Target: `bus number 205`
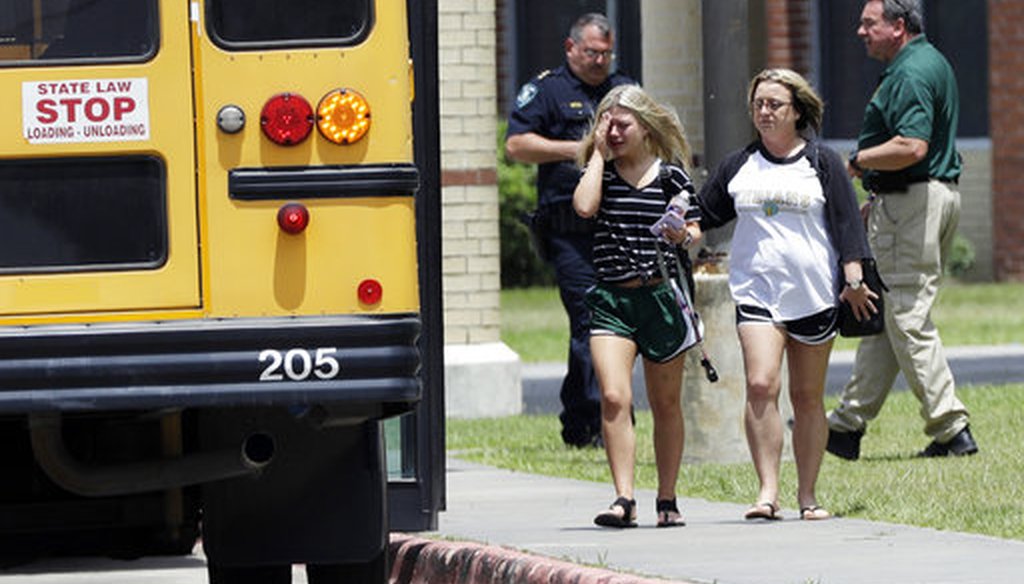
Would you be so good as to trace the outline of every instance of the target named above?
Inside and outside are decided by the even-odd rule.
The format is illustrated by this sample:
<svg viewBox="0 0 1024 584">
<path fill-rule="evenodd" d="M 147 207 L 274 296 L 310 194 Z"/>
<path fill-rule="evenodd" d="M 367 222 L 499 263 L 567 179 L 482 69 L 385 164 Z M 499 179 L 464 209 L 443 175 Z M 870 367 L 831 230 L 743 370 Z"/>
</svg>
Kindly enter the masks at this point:
<svg viewBox="0 0 1024 584">
<path fill-rule="evenodd" d="M 339 375 L 341 367 L 335 355 L 337 349 L 333 347 L 316 348 L 315 353 L 302 348 L 296 348 L 290 349 L 285 352 L 273 349 L 262 350 L 259 354 L 258 361 L 263 364 L 259 381 L 282 381 L 286 378 L 291 381 L 303 381 L 313 375 L 322 380 L 333 379 Z"/>
</svg>

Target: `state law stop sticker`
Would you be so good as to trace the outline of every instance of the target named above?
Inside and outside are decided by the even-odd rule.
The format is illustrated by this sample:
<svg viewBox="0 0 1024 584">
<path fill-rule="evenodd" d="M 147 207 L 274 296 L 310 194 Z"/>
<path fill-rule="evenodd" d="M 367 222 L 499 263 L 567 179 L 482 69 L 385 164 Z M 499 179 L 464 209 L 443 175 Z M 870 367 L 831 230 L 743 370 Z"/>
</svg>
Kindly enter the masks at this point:
<svg viewBox="0 0 1024 584">
<path fill-rule="evenodd" d="M 128 141 L 148 140 L 150 136 L 150 123 L 147 78 L 126 78 L 22 82 L 23 132 L 28 142 L 33 144 Z"/>
</svg>

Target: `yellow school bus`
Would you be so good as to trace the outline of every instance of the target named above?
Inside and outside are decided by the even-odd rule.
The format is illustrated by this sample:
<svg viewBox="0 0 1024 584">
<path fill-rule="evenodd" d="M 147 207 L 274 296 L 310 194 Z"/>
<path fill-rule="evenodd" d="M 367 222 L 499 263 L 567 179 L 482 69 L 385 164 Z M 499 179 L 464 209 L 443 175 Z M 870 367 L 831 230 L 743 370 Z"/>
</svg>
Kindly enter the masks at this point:
<svg viewBox="0 0 1024 584">
<path fill-rule="evenodd" d="M 7 0 L 0 14 L 0 88 L 7 104 L 0 116 L 0 436 L 10 452 L 0 464 L 0 555 L 10 561 L 51 554 L 86 553 L 126 556 L 190 552 L 201 531 L 212 582 L 287 581 L 291 563 L 305 563 L 312 582 L 384 579 L 388 527 L 432 529 L 443 500 L 439 216 L 435 0 Z"/>
</svg>

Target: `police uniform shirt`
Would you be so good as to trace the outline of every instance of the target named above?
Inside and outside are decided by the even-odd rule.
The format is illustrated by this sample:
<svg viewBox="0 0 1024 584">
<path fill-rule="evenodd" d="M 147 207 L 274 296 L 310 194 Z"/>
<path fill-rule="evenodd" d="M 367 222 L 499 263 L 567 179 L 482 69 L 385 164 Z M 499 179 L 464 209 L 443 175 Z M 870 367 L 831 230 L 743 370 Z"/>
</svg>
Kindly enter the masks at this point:
<svg viewBox="0 0 1024 584">
<path fill-rule="evenodd" d="M 510 115 L 507 136 L 531 132 L 550 139 L 563 140 L 581 140 L 589 128 L 593 114 L 602 98 L 615 86 L 637 83 L 622 73 L 613 73 L 599 86 L 591 86 L 576 77 L 565 64 L 553 70 L 546 70 L 522 86 L 517 96 L 515 106 Z M 538 168 L 538 204 L 542 207 L 558 203 L 569 203 L 579 178 L 579 170 L 575 161 L 567 160 L 540 164 Z"/>
</svg>

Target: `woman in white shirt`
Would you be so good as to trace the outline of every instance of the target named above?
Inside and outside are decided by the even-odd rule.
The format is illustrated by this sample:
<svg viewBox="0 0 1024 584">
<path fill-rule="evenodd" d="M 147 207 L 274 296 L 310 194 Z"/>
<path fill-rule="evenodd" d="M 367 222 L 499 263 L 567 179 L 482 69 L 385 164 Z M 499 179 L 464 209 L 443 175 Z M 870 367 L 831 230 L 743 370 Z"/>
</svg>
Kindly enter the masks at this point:
<svg viewBox="0 0 1024 584">
<path fill-rule="evenodd" d="M 727 157 L 700 191 L 701 229 L 716 228 L 736 218 L 737 222 L 730 249 L 730 290 L 736 305 L 737 330 L 743 354 L 747 386 L 744 421 L 748 443 L 760 486 L 755 504 L 744 514 L 747 519 L 780 519 L 778 478 L 784 430 L 778 407 L 783 354 L 788 359 L 789 395 L 794 410 L 793 447 L 798 476 L 797 497 L 801 520 L 827 519 L 832 515 L 818 504 L 815 488 L 827 438 L 823 398 L 828 359 L 838 327 L 838 301 L 848 301 L 859 319 L 877 311 L 871 300 L 879 296 L 862 284 L 861 259 L 871 257 L 854 191 L 840 156 L 813 137 L 820 128 L 824 105 L 804 77 L 788 69 L 768 69 L 753 77 L 748 90 L 750 111 L 759 139 Z"/>
</svg>

